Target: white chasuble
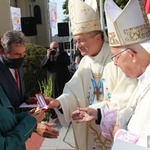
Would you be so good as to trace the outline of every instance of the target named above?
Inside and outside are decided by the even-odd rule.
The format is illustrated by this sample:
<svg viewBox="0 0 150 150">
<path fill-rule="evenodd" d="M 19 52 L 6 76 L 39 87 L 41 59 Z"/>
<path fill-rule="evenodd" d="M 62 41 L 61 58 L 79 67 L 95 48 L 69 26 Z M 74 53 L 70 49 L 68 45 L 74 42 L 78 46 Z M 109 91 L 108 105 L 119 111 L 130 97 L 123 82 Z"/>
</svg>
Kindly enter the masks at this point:
<svg viewBox="0 0 150 150">
<path fill-rule="evenodd" d="M 76 145 L 76 149 L 81 150 L 107 150 L 111 149 L 112 141 L 103 137 L 99 128 L 95 123 L 95 121 L 91 122 L 77 124 L 71 119 L 71 115 L 73 111 L 74 111 L 79 107 L 86 107 L 88 106 L 96 108 L 106 107 L 107 108 L 114 108 L 121 109 L 126 107 L 128 101 L 130 96 L 135 88 L 138 80 L 133 80 L 126 78 L 123 72 L 118 68 L 114 65 L 110 58 L 111 52 L 108 43 L 104 43 L 102 48 L 99 54 L 94 57 L 84 56 L 81 61 L 78 69 L 75 73 L 70 81 L 66 84 L 62 95 L 57 98 L 60 102 L 63 110 L 63 115 L 56 109 L 57 114 L 62 125 L 68 125 L 72 120 L 72 124 Z"/>
<path fill-rule="evenodd" d="M 138 135 L 141 136 L 141 137 L 137 143 L 137 144 L 142 146 L 147 147 L 147 136 L 149 136 L 150 134 L 150 121 L 149 117 L 150 113 L 150 65 L 146 68 L 145 75 L 144 84 L 142 86 L 142 90 L 139 86 L 140 90 L 140 94 L 137 98 L 137 96 L 133 97 L 133 102 L 132 100 L 131 106 L 132 108 L 135 104 L 136 105 L 135 107 L 133 116 L 132 116 L 128 125 L 128 129 L 129 131 Z"/>
<path fill-rule="evenodd" d="M 134 142 L 134 138 L 138 137 L 138 138 L 135 143 L 136 144 L 145 147 L 147 147 L 147 143 L 148 137 L 150 134 L 150 121 L 149 117 L 150 111 L 150 65 L 149 65 L 143 75 L 138 78 L 139 80 L 138 86 L 137 87 L 133 93 L 126 108 L 119 112 L 118 123 L 121 127 L 121 128 L 125 128 L 127 130 L 126 133 L 127 136 L 126 139 L 127 141 L 128 139 Z M 130 136 L 133 134 L 135 136 Z"/>
</svg>

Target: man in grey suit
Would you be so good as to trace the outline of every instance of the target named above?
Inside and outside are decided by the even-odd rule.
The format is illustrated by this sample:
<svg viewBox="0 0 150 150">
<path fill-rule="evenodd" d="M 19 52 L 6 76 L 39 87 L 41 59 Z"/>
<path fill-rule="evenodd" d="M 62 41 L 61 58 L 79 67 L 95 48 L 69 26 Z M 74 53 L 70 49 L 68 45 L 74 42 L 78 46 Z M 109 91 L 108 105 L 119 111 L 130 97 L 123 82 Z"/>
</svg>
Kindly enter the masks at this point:
<svg viewBox="0 0 150 150">
<path fill-rule="evenodd" d="M 33 97 L 31 97 L 26 93 L 23 77 L 23 70 L 22 66 L 26 50 L 25 41 L 26 43 L 25 37 L 23 33 L 19 31 L 17 31 L 11 30 L 13 31 L 9 31 L 4 34 L 1 39 L 1 46 L 0 65 L 0 84 L 2 87 L 5 93 L 9 99 L 13 107 L 12 109 L 13 109 L 15 113 L 20 113 L 19 107 L 22 103 L 26 101 L 26 100 L 33 99 Z M 58 132 L 54 132 L 57 130 L 52 129 L 53 124 L 45 123 L 38 123 L 37 130 L 36 130 L 39 135 L 49 138 L 57 137 L 58 136 Z M 17 73 L 17 77 L 16 75 Z"/>
<path fill-rule="evenodd" d="M 11 31 L 10 31 L 3 35 L 3 36 L 1 40 L 2 48 L 3 46 L 3 51 L 1 52 L 0 61 L 0 76 L 1 76 L 0 80 L 0 84 L 8 97 L 13 107 L 14 107 L 15 113 L 19 113 L 20 111 L 19 106 L 28 99 L 31 97 L 26 93 L 23 78 L 23 70 L 22 66 L 25 54 L 26 49 L 25 44 L 25 40 L 24 36 L 21 32 Z M 19 88 L 16 81 L 15 71 L 18 71 L 20 81 Z"/>
</svg>

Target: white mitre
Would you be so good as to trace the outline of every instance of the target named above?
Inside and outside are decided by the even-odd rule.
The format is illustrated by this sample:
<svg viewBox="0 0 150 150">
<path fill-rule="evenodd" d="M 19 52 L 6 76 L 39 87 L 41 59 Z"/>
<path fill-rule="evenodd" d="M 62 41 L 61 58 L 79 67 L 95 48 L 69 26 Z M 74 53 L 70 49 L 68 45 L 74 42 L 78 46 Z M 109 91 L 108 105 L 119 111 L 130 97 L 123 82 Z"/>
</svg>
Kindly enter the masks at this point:
<svg viewBox="0 0 150 150">
<path fill-rule="evenodd" d="M 69 13 L 73 35 L 76 35 L 93 31 L 97 30 L 101 30 L 99 14 L 97 5 L 97 1 L 95 0 L 85 0 L 83 3 L 83 0 L 69 0 L 68 9 L 69 9 Z"/>
<path fill-rule="evenodd" d="M 116 4 L 113 0 L 106 0 L 105 3 L 105 10 L 107 25 L 108 29 L 109 45 L 113 47 L 116 46 L 124 46 L 138 43 L 146 50 L 150 53 L 150 25 L 146 14 L 145 11 L 143 3 L 143 0 L 129 0 L 129 1 L 123 10 L 119 7 Z"/>
</svg>

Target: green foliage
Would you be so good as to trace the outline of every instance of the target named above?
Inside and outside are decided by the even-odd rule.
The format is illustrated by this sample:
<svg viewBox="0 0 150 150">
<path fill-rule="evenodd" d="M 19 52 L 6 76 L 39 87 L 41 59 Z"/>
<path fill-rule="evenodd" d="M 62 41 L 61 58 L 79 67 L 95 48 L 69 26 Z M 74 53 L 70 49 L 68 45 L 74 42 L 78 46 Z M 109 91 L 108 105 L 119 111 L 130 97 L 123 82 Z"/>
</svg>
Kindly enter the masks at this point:
<svg viewBox="0 0 150 150">
<path fill-rule="evenodd" d="M 68 15 L 69 14 L 68 7 L 68 0 L 67 0 L 63 3 L 62 7 L 63 11 L 64 9 L 63 14 Z"/>
<path fill-rule="evenodd" d="M 46 48 L 45 48 L 41 46 L 29 43 L 27 44 L 26 45 L 26 54 L 23 67 L 24 71 L 24 75 L 25 85 L 27 91 L 30 96 L 33 96 L 40 91 L 38 83 L 39 82 L 43 81 L 46 77 L 46 70 L 44 70 L 40 67 L 41 61 L 44 57 L 46 53 Z"/>
<path fill-rule="evenodd" d="M 38 82 L 39 83 L 40 91 L 40 92 L 44 94 L 45 97 L 51 97 L 52 95 L 52 79 L 50 75 L 49 79 L 45 79 L 42 81 L 40 82 L 42 83 Z"/>
<path fill-rule="evenodd" d="M 128 2 L 130 0 L 115 0 L 116 4 L 121 8 L 123 9 Z"/>
<path fill-rule="evenodd" d="M 69 17 L 68 16 L 64 18 L 66 19 L 63 19 L 63 22 L 68 22 L 69 21 Z"/>
</svg>

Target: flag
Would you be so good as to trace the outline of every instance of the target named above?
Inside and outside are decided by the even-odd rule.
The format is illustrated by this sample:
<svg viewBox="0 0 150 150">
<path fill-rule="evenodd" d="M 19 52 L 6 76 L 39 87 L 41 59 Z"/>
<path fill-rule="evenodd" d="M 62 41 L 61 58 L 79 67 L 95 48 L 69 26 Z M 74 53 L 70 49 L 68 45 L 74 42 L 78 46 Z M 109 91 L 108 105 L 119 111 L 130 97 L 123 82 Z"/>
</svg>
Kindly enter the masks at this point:
<svg viewBox="0 0 150 150">
<path fill-rule="evenodd" d="M 144 5 L 146 12 L 146 14 L 150 14 L 150 0 L 146 0 L 144 1 Z"/>
<path fill-rule="evenodd" d="M 12 7 L 10 7 L 11 18 L 13 29 L 13 30 L 20 31 L 21 31 L 21 19 L 20 21 L 21 16 L 21 12 L 20 8 Z"/>
<path fill-rule="evenodd" d="M 52 28 L 56 28 L 57 18 L 57 3 L 51 2 L 49 2 L 49 7 L 50 21 L 50 27 Z"/>
</svg>

